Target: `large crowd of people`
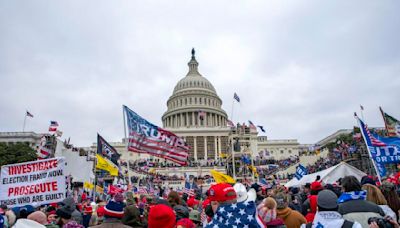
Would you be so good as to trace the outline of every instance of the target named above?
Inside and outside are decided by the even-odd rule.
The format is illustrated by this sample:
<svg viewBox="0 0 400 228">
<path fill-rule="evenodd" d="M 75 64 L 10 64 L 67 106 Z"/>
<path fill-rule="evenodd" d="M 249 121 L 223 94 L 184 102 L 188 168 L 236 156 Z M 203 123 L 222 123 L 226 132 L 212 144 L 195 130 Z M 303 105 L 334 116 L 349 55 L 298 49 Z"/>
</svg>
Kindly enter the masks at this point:
<svg viewBox="0 0 400 228">
<path fill-rule="evenodd" d="M 9 208 L 2 204 L 0 208 L 0 227 L 33 228 L 39 227 L 58 228 L 74 228 L 93 227 L 98 228 L 117 227 L 181 228 L 210 227 L 277 227 L 281 228 L 332 227 L 350 227 L 357 228 L 399 227 L 400 200 L 397 185 L 389 182 L 384 182 L 378 185 L 375 179 L 370 176 L 365 176 L 359 181 L 355 176 L 345 176 L 333 184 L 324 184 L 317 179 L 313 182 L 297 187 L 288 188 L 278 185 L 274 185 L 269 188 L 262 187 L 256 183 L 247 188 L 239 182 L 235 185 L 223 183 L 212 185 L 203 195 L 200 191 L 190 197 L 186 194 L 169 189 L 157 196 L 153 194 L 139 195 L 131 192 L 117 193 L 110 193 L 109 200 L 93 202 L 84 192 L 77 202 L 72 198 L 67 198 L 61 202 L 35 208 L 29 205 L 17 208 Z"/>
</svg>

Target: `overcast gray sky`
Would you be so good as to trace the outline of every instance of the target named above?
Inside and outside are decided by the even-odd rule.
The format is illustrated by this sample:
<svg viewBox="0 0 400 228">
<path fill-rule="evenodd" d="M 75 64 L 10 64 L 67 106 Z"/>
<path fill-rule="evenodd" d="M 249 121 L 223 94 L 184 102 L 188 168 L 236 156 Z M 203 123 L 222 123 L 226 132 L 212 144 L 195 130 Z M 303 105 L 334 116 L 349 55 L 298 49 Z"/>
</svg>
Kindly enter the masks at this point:
<svg viewBox="0 0 400 228">
<path fill-rule="evenodd" d="M 339 129 L 352 127 L 355 123 L 353 112 L 358 111 L 361 103 L 365 108 L 365 119 L 370 126 L 384 126 L 377 106 L 381 106 L 391 115 L 400 118 L 400 1 L 318 1 L 186 1 L 0 1 L 0 131 L 21 131 L 26 109 L 36 116 L 27 120 L 26 130 L 46 132 L 51 119 L 58 121 L 65 138 L 71 137 L 71 142 L 79 146 L 87 146 L 96 141 L 97 131 L 110 141 L 120 141 L 123 136 L 122 103 L 126 105 L 153 123 L 161 125 L 161 116 L 166 110 L 166 102 L 177 82 L 186 75 L 191 48 L 195 47 L 200 73 L 212 82 L 224 103 L 223 107 L 230 115 L 233 93 L 237 92 L 241 99 L 241 105 L 236 105 L 233 120 L 243 122 L 249 120 L 265 128 L 270 139 L 298 139 L 300 143 L 314 143 Z"/>
</svg>

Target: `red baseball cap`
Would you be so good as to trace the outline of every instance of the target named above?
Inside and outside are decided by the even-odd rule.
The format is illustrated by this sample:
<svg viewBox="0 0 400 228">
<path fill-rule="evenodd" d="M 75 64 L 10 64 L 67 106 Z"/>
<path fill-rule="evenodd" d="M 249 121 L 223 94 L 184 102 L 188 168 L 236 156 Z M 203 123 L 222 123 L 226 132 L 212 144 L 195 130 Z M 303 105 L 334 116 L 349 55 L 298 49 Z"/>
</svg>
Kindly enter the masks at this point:
<svg viewBox="0 0 400 228">
<path fill-rule="evenodd" d="M 323 189 L 323 187 L 321 183 L 317 181 L 311 183 L 310 189 L 314 191 L 321 190 Z"/>
<path fill-rule="evenodd" d="M 237 197 L 236 193 L 232 185 L 225 183 L 220 183 L 210 187 L 210 188 L 208 191 L 208 198 L 210 201 L 214 201 L 223 202 L 236 199 Z"/>
</svg>

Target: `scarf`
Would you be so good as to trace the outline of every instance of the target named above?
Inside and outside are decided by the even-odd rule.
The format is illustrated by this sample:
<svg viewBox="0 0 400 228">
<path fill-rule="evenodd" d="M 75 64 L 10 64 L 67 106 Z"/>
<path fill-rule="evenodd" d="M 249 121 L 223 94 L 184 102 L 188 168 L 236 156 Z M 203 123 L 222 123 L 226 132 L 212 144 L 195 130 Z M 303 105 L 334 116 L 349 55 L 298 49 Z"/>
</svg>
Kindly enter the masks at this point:
<svg viewBox="0 0 400 228">
<path fill-rule="evenodd" d="M 339 198 L 337 202 L 339 203 L 339 204 L 347 201 L 356 200 L 366 200 L 367 194 L 367 192 L 365 191 L 355 191 L 351 192 L 346 192 L 342 193 L 342 194 Z"/>
</svg>

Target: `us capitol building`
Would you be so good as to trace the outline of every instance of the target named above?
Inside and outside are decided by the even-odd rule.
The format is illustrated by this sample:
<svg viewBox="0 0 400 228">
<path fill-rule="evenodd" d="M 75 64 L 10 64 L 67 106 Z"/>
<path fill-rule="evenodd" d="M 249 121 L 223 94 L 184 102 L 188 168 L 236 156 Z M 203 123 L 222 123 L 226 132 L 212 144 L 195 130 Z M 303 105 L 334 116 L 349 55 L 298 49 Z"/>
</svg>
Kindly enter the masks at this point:
<svg viewBox="0 0 400 228">
<path fill-rule="evenodd" d="M 227 173 L 226 166 L 218 165 L 214 167 L 207 166 L 207 161 L 215 161 L 232 162 L 232 150 L 234 142 L 238 142 L 240 147 L 236 154 L 236 162 L 239 162 L 241 154 L 246 154 L 253 157 L 254 159 L 262 154 L 268 158 L 273 158 L 279 160 L 298 155 L 299 153 L 299 142 L 295 139 L 273 140 L 267 139 L 267 136 L 258 136 L 257 129 L 252 129 L 248 126 L 244 126 L 228 127 L 228 115 L 222 108 L 222 101 L 213 85 L 199 71 L 199 64 L 196 59 L 194 50 L 192 50 L 191 58 L 188 64 L 189 69 L 187 74 L 176 85 L 173 90 L 172 94 L 167 101 L 167 110 L 162 116 L 162 120 L 163 128 L 172 132 L 183 138 L 190 147 L 189 155 L 189 159 L 192 164 L 196 164 L 195 167 L 156 168 L 156 171 L 161 174 L 176 175 L 190 174 L 196 176 L 200 174 L 207 175 L 212 168 Z M 122 155 L 120 160 L 127 161 L 131 161 L 148 158 L 151 156 L 126 151 L 125 138 L 122 142 L 110 142 Z M 165 160 L 154 156 L 155 161 Z M 269 154 L 262 153 L 267 150 Z M 130 175 L 137 175 L 134 172 Z M 93 144 L 92 148 L 97 145 Z"/>
</svg>

